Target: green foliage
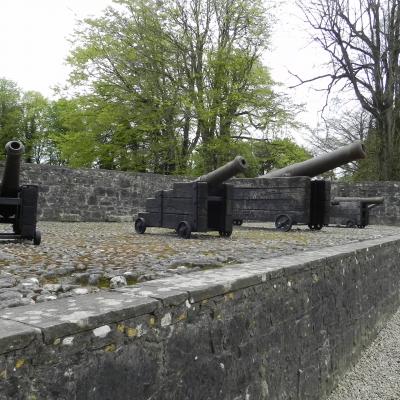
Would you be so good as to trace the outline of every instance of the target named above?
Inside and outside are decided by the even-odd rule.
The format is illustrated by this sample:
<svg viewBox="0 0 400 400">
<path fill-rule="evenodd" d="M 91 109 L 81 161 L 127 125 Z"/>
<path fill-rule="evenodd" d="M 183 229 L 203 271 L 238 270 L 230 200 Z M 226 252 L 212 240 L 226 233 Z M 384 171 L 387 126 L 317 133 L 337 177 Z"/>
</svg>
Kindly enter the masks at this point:
<svg viewBox="0 0 400 400">
<path fill-rule="evenodd" d="M 249 142 L 236 141 L 228 137 L 222 137 L 201 145 L 193 156 L 191 174 L 197 176 L 205 172 L 209 172 L 230 161 L 237 155 L 241 155 L 246 159 L 248 166 L 244 176 L 249 177 L 255 177 L 263 174 L 273 169 L 279 169 L 291 164 L 307 160 L 313 156 L 303 147 L 298 145 L 288 138 L 269 141 L 247 141 Z"/>
<path fill-rule="evenodd" d="M 68 60 L 72 68 L 69 89 L 74 89 L 75 96 L 51 102 L 36 92 L 23 92 L 12 82 L 0 79 L 0 141 L 6 142 L 12 138 L 22 139 L 26 147 L 26 160 L 32 162 L 45 162 L 70 166 L 127 170 L 168 174 L 199 174 L 216 168 L 241 153 L 251 165 L 246 174 L 253 176 L 263 169 L 264 164 L 272 165 L 276 160 L 266 159 L 265 145 L 251 140 L 252 133 L 261 132 L 265 138 L 278 132 L 283 126 L 294 123 L 294 111 L 290 102 L 275 90 L 276 86 L 261 59 L 262 51 L 268 47 L 272 21 L 262 0 L 164 0 L 114 0 L 114 7 L 109 7 L 100 18 L 83 20 L 73 37 L 73 47 Z"/>
<path fill-rule="evenodd" d="M 259 142 L 254 145 L 255 156 L 260 160 L 261 168 L 260 174 L 268 172 L 274 169 L 279 169 L 291 164 L 303 161 L 312 158 L 312 154 L 303 147 L 298 145 L 290 139 L 287 138 L 283 139 L 276 139 L 270 142 Z"/>
<path fill-rule="evenodd" d="M 181 2 L 177 0 L 157 1 L 119 0 L 116 7 L 108 9 L 101 18 L 85 20 L 75 34 L 74 47 L 69 58 L 73 71 L 69 80 L 74 87 L 82 89 L 86 112 L 101 116 L 108 124 L 89 124 L 91 135 L 96 133 L 99 148 L 93 150 L 99 166 L 166 173 L 183 173 L 190 165 L 191 155 L 200 142 L 205 149 L 225 140 L 221 138 L 237 137 L 250 130 L 259 129 L 273 131 L 292 120 L 293 115 L 285 100 L 272 89 L 274 84 L 266 67 L 261 64 L 260 53 L 268 46 L 270 20 L 261 0 L 252 1 L 212 0 Z M 79 137 L 72 133 L 71 142 Z M 199 150 L 197 156 L 208 152 Z"/>
<path fill-rule="evenodd" d="M 0 149 L 3 149 L 5 144 L 10 140 L 21 140 L 25 146 L 25 153 L 24 157 L 27 162 L 34 162 L 38 163 L 47 159 L 46 155 L 50 150 L 50 144 L 48 136 L 51 123 L 51 106 L 48 100 L 43 97 L 40 93 L 29 91 L 25 93 L 19 89 L 15 82 L 4 79 L 0 79 Z M 3 157 L 3 151 L 0 151 L 1 157 Z"/>
<path fill-rule="evenodd" d="M 349 181 L 376 181 L 380 180 L 379 166 L 380 164 L 380 154 L 379 150 L 381 147 L 381 140 L 380 136 L 375 134 L 373 129 L 371 129 L 364 143 L 366 149 L 367 157 L 364 159 L 358 161 L 358 169 L 353 175 L 348 178 Z M 397 168 L 400 168 L 400 159 L 397 163 Z"/>
<path fill-rule="evenodd" d="M 44 96 L 37 92 L 29 91 L 23 94 L 21 100 L 21 105 L 23 114 L 21 132 L 20 138 L 25 146 L 25 160 L 28 162 L 32 162 L 39 163 L 48 160 L 50 154 L 53 150 L 52 144 L 49 138 L 49 128 L 51 125 L 52 114 L 51 113 L 51 104 Z"/>
<path fill-rule="evenodd" d="M 205 172 L 209 172 L 221 166 L 235 158 L 238 155 L 243 156 L 246 160 L 248 167 L 243 176 L 250 177 L 257 176 L 261 164 L 259 159 L 255 156 L 252 142 L 245 142 L 235 141 L 225 135 L 225 137 L 215 138 L 207 143 L 200 145 L 192 157 L 191 169 L 187 170 L 187 174 L 195 176 L 199 176 Z"/>
<path fill-rule="evenodd" d="M 0 79 L 0 149 L 4 149 L 6 143 L 11 140 L 20 138 L 21 134 L 22 111 L 21 102 L 21 91 L 15 82 L 4 79 Z M 4 158 L 3 151 L 0 150 L 0 158 Z"/>
</svg>

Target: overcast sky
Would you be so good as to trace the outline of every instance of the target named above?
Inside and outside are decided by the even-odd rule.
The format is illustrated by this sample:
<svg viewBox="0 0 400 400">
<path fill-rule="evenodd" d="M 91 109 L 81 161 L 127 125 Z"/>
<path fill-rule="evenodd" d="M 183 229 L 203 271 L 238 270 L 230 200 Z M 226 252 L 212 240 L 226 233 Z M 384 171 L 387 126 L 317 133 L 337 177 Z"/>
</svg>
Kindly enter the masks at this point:
<svg viewBox="0 0 400 400">
<path fill-rule="evenodd" d="M 111 4 L 111 0 L 0 0 L 0 76 L 17 82 L 20 87 L 25 90 L 36 90 L 47 96 L 52 96 L 51 87 L 65 81 L 68 72 L 65 61 L 69 48 L 68 36 L 72 33 L 77 20 L 86 16 L 99 14 L 107 5 Z"/>
<path fill-rule="evenodd" d="M 68 36 L 72 33 L 77 20 L 90 15 L 99 15 L 106 6 L 112 4 L 112 0 L 0 0 L 0 76 L 14 81 L 24 90 L 35 90 L 50 98 L 53 94 L 52 87 L 65 82 L 69 71 L 64 61 L 69 50 Z M 283 0 L 278 2 L 280 6 L 279 16 L 280 20 L 276 26 L 272 41 L 272 49 L 264 58 L 267 65 L 271 67 L 273 78 L 288 87 L 296 81 L 288 74 L 288 70 L 307 78 L 313 75 L 318 71 L 323 55 L 316 47 L 309 45 L 308 35 L 300 14 L 294 5 L 294 0 Z M 323 105 L 323 95 L 305 87 L 298 90 L 289 92 L 297 102 L 306 102 L 308 111 L 303 117 L 311 126 L 317 123 L 317 112 Z"/>
</svg>

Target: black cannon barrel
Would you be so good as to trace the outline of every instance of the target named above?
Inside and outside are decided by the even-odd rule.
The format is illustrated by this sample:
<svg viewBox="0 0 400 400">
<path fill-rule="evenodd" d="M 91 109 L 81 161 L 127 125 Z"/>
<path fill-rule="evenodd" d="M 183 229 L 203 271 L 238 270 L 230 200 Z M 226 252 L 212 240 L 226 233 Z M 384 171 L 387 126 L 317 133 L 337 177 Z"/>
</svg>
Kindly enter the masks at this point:
<svg viewBox="0 0 400 400">
<path fill-rule="evenodd" d="M 261 178 L 284 177 L 297 176 L 305 176 L 314 177 L 320 174 L 341 166 L 349 162 L 366 157 L 366 154 L 364 146 L 360 141 L 356 141 L 356 142 L 339 148 L 333 151 L 308 160 L 290 165 L 281 169 L 275 170 L 259 177 Z"/>
<path fill-rule="evenodd" d="M 11 141 L 6 144 L 5 148 L 6 156 L 6 161 L 1 186 L 0 197 L 16 197 L 20 186 L 20 170 L 22 155 L 24 152 L 24 147 L 22 143 L 18 141 Z"/>
<path fill-rule="evenodd" d="M 334 205 L 345 202 L 358 202 L 368 204 L 382 204 L 384 201 L 384 197 L 335 197 L 331 200 L 331 204 Z"/>
<path fill-rule="evenodd" d="M 247 162 L 244 158 L 240 156 L 236 156 L 233 160 L 220 167 L 213 171 L 207 174 L 201 176 L 194 181 L 206 182 L 212 186 L 220 184 L 229 179 L 233 177 L 237 174 L 246 170 L 247 166 Z"/>
</svg>

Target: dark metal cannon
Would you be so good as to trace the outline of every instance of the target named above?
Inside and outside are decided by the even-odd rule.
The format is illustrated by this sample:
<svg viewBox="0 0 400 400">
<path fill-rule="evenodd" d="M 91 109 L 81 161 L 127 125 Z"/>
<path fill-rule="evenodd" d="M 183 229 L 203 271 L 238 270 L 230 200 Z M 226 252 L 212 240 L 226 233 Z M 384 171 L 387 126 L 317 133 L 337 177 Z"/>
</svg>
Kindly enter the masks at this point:
<svg viewBox="0 0 400 400">
<path fill-rule="evenodd" d="M 36 228 L 38 189 L 37 185 L 20 185 L 20 170 L 22 155 L 24 151 L 24 147 L 22 143 L 18 141 L 10 141 L 5 145 L 6 159 L 2 182 L 0 188 L 0 223 L 12 225 L 13 233 L 0 233 L 0 239 L 23 239 L 32 240 L 35 245 L 41 244 L 41 234 Z"/>
<path fill-rule="evenodd" d="M 305 161 L 293 164 L 278 170 L 274 170 L 264 175 L 259 178 L 287 177 L 294 176 L 303 176 L 314 177 L 355 160 L 365 158 L 366 154 L 364 146 L 361 142 L 357 141 L 353 143 L 339 148 L 329 153 L 324 154 Z"/>
<path fill-rule="evenodd" d="M 336 197 L 331 200 L 330 220 L 330 224 L 337 225 L 343 225 L 347 227 L 354 227 L 363 228 L 369 224 L 369 213 L 371 209 L 384 202 L 384 197 Z"/>
<path fill-rule="evenodd" d="M 219 190 L 217 189 L 221 184 L 234 176 L 239 173 L 244 171 L 247 167 L 246 160 L 240 156 L 236 156 L 233 160 L 220 167 L 217 169 L 199 177 L 194 182 L 207 182 L 210 188 Z"/>
<path fill-rule="evenodd" d="M 330 153 L 299 163 L 294 164 L 258 177 L 254 179 L 236 179 L 231 181 L 235 185 L 233 197 L 233 206 L 234 224 L 240 225 L 243 220 L 273 222 L 278 230 L 287 231 L 295 224 L 307 224 L 311 230 L 318 230 L 329 223 L 330 197 L 330 182 L 325 180 L 312 180 L 311 178 L 347 163 L 367 156 L 361 142 L 356 142 L 340 148 Z"/>
<path fill-rule="evenodd" d="M 247 168 L 246 160 L 238 155 L 234 160 L 217 169 L 190 182 L 175 183 L 172 189 L 158 191 L 153 198 L 147 199 L 145 205 L 146 211 L 139 213 L 135 223 L 135 229 L 137 233 L 143 234 L 147 227 L 162 227 L 175 229 L 179 237 L 189 238 L 192 232 L 218 231 L 221 236 L 231 236 L 233 223 L 232 212 L 232 199 L 233 185 L 224 182 Z"/>
</svg>

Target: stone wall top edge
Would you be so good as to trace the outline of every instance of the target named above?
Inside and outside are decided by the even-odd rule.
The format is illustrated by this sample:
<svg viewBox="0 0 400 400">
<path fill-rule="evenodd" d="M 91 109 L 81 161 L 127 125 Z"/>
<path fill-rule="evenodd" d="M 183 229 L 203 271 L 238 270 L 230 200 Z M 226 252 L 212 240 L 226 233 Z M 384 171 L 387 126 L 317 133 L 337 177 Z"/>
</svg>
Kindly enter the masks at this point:
<svg viewBox="0 0 400 400">
<path fill-rule="evenodd" d="M 366 185 L 382 186 L 389 185 L 400 185 L 400 181 L 368 181 L 352 182 L 348 182 L 333 180 L 335 181 L 331 181 L 332 184 L 343 185 L 349 186 L 349 185 L 353 186 L 355 185 L 359 186 Z"/>
<path fill-rule="evenodd" d="M 95 168 L 73 168 L 64 166 L 45 164 L 25 163 L 23 162 L 21 166 L 22 170 L 24 169 L 51 170 L 57 170 L 61 171 L 66 170 L 78 173 L 81 172 L 103 173 L 110 174 L 117 174 L 139 176 L 153 176 L 178 179 L 190 179 L 192 178 L 187 176 L 181 175 L 167 175 L 149 172 L 126 171 L 118 170 L 114 170 Z M 0 167 L 3 167 L 5 162 L 2 159 L 0 162 Z"/>
<path fill-rule="evenodd" d="M 22 163 L 22 168 L 28 168 L 41 169 L 52 170 L 50 169 L 59 170 L 68 170 L 78 172 L 92 172 L 129 175 L 140 176 L 158 176 L 167 178 L 182 179 L 188 180 L 189 179 L 193 179 L 195 178 L 183 175 L 167 175 L 148 172 L 124 171 L 118 170 L 114 170 L 91 168 L 73 168 L 65 166 L 52 165 L 48 164 Z M 400 185 L 400 181 L 372 181 L 350 182 L 345 182 L 337 180 L 333 180 L 331 183 L 339 185 L 383 185 Z M 256 179 L 257 177 L 252 178 L 233 178 L 233 180 L 237 179 L 239 181 L 245 181 L 248 179 Z M 4 166 L 4 160 L 0 160 L 0 168 Z M 306 178 L 304 177 L 296 177 L 299 178 Z"/>
<path fill-rule="evenodd" d="M 195 303 L 269 281 L 278 277 L 286 276 L 320 266 L 321 261 L 334 260 L 357 254 L 361 251 L 369 251 L 384 246 L 400 246 L 400 235 L 393 236 L 352 243 L 346 245 L 329 247 L 316 251 L 307 251 L 300 254 L 278 257 L 258 263 L 241 264 L 216 270 L 209 270 L 150 281 L 120 290 L 51 301 L 34 305 L 0 310 L 0 355 L 18 349 L 18 344 L 26 346 L 27 337 L 36 336 L 39 328 L 42 334 L 42 340 L 46 343 L 51 343 L 54 339 L 71 335 L 141 315 L 149 314 L 157 310 L 162 310 L 170 305 L 185 304 L 188 309 Z M 24 325 L 22 333 L 20 324 Z M 11 323 L 13 329 L 9 329 Z"/>
</svg>

